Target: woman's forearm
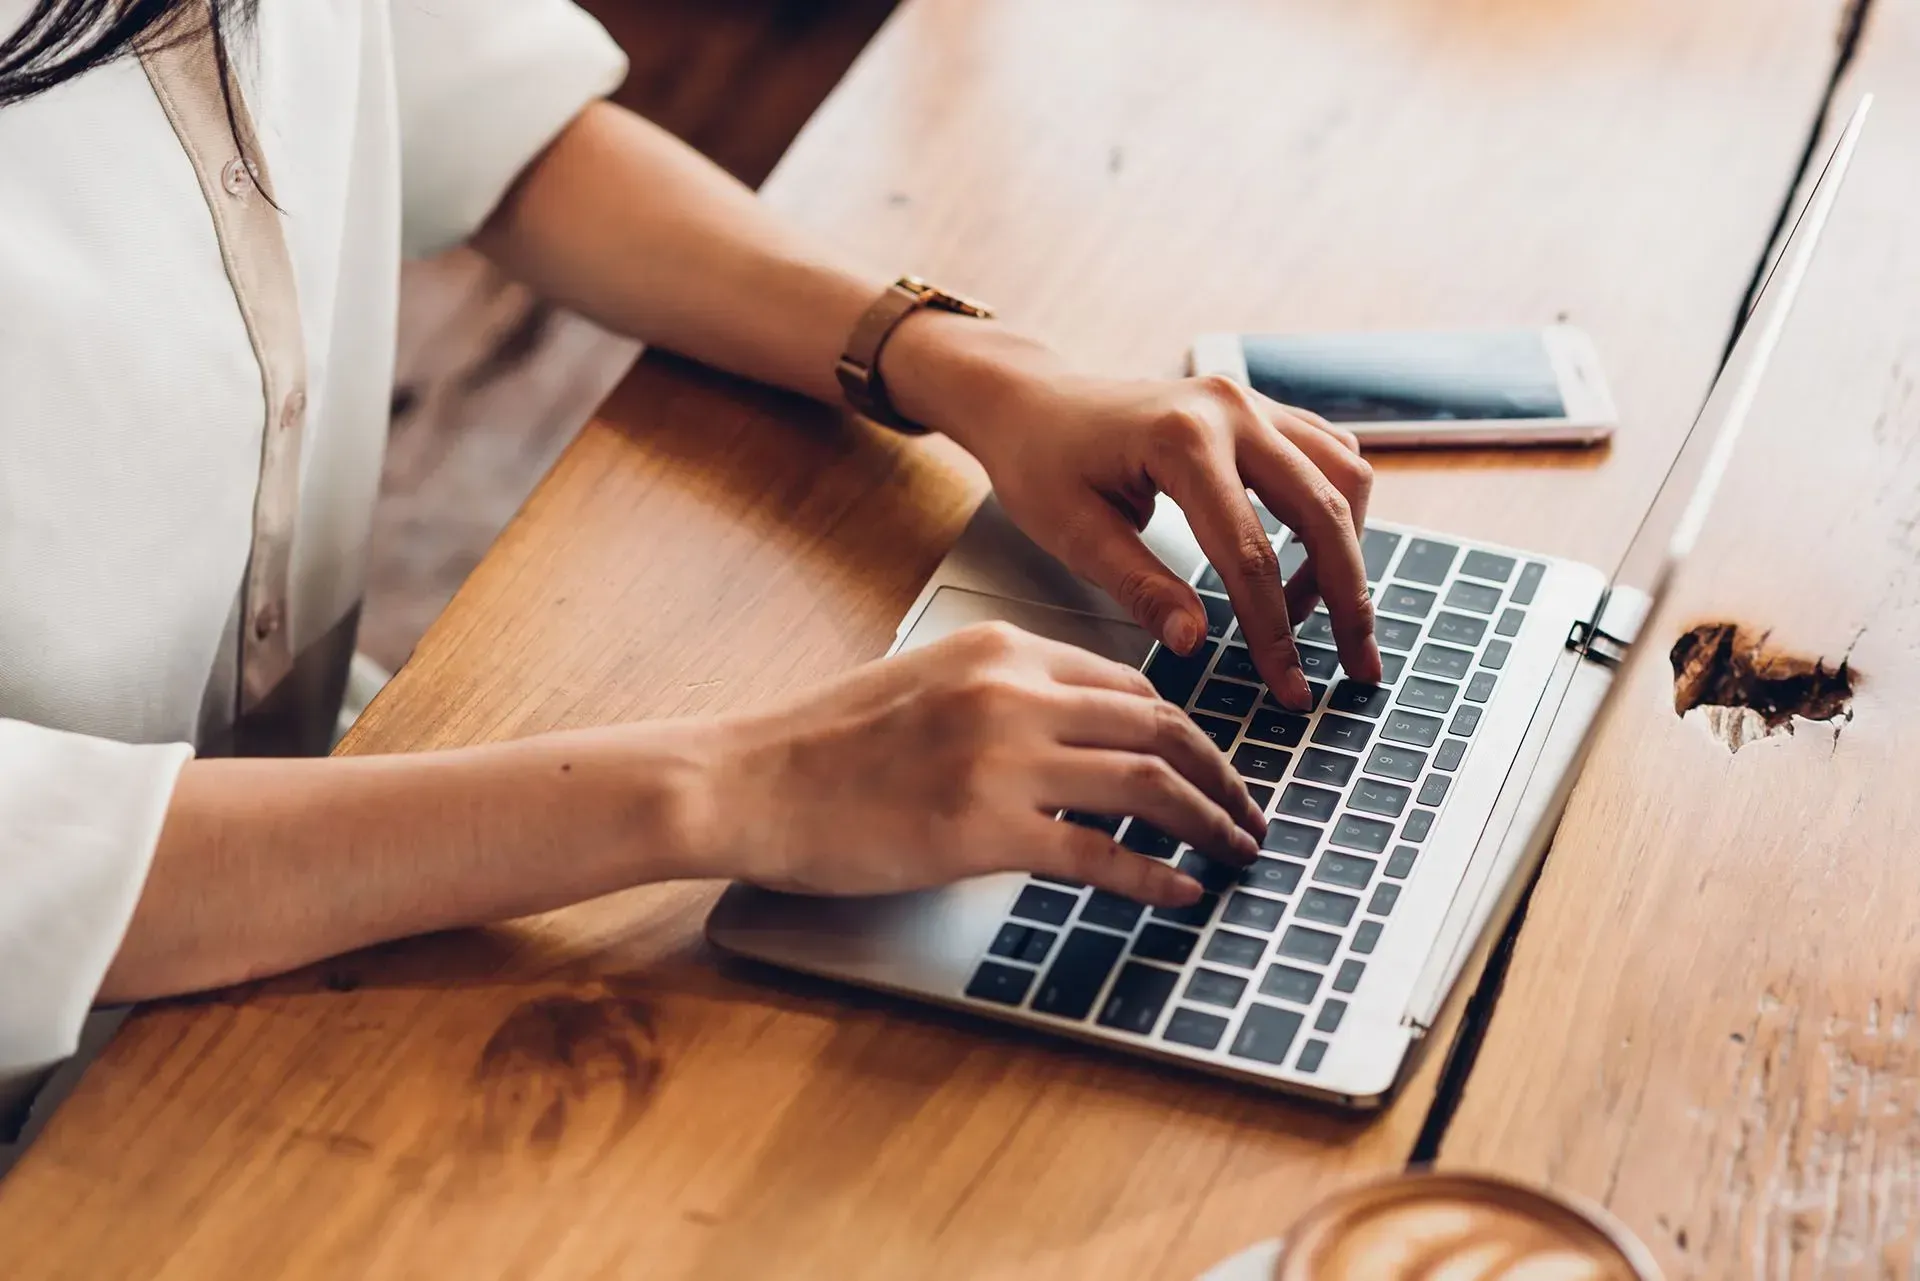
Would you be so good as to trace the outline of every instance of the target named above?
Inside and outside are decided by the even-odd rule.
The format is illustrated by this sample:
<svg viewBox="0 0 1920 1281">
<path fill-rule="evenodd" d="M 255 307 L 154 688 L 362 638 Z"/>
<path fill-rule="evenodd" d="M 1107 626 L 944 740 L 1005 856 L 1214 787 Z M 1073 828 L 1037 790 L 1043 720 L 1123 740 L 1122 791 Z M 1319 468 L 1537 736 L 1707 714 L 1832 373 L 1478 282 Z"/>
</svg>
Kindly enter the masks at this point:
<svg viewBox="0 0 1920 1281">
<path fill-rule="evenodd" d="M 118 1002 L 200 990 L 292 968 L 332 954 L 401 936 L 536 913 L 640 883 L 707 872 L 711 727 L 669 722 L 554 735 L 451 752 L 321 760 L 210 760 L 190 763 L 180 777 L 143 893 L 99 999 Z"/>
</svg>

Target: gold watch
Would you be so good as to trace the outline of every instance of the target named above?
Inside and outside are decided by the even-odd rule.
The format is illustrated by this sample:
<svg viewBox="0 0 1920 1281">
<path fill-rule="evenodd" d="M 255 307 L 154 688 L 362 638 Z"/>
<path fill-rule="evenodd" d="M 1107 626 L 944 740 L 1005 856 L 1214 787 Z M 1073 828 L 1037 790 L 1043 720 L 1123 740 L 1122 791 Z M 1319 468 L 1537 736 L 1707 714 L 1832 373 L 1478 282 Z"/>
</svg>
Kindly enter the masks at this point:
<svg viewBox="0 0 1920 1281">
<path fill-rule="evenodd" d="M 835 370 L 847 401 L 856 412 L 873 421 L 908 434 L 924 434 L 927 429 L 900 416 L 891 403 L 878 369 L 882 350 L 902 321 L 920 309 L 928 308 L 985 319 L 994 315 L 989 307 L 938 288 L 914 276 L 903 276 L 887 289 L 855 324 Z"/>
</svg>

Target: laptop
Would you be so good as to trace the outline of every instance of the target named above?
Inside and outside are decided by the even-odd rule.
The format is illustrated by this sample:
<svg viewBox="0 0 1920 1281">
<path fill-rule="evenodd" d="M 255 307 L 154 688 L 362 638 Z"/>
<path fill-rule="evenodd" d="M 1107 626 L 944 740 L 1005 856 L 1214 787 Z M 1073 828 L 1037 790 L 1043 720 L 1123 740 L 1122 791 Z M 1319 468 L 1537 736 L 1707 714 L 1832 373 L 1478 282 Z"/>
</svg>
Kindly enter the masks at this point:
<svg viewBox="0 0 1920 1281">
<path fill-rule="evenodd" d="M 1163 499 L 1146 533 L 1151 547 L 1199 588 L 1211 623 L 1208 641 L 1191 657 L 1158 646 L 1109 600 L 1030 543 L 989 498 L 903 619 L 892 652 L 912 650 L 982 620 L 999 619 L 1143 668 L 1163 696 L 1184 707 L 1228 756 L 1270 817 L 1261 858 L 1247 870 L 1214 864 L 1145 822 L 1122 815 L 1060 815 L 1109 832 L 1127 849 L 1189 869 L 1209 892 L 1193 907 L 1153 910 L 1103 891 L 1038 876 L 1002 873 L 931 891 L 864 899 L 815 898 L 730 886 L 707 920 L 708 938 L 725 952 L 1017 1023 L 1154 1059 L 1355 1108 L 1380 1106 L 1407 1072 L 1478 940 L 1504 924 L 1538 866 L 1631 644 L 1700 530 L 1841 184 L 1871 101 L 1864 98 L 1845 127 L 1743 322 L 1729 357 L 1614 575 L 1568 560 L 1388 523 L 1367 527 L 1362 542 L 1386 673 L 1377 687 L 1344 679 L 1323 612 L 1299 622 L 1296 641 L 1316 699 L 1310 715 L 1290 713 L 1269 697 L 1237 636 L 1231 605 L 1177 509 Z M 1306 555 L 1288 530 L 1263 512 L 1286 573 Z"/>
</svg>

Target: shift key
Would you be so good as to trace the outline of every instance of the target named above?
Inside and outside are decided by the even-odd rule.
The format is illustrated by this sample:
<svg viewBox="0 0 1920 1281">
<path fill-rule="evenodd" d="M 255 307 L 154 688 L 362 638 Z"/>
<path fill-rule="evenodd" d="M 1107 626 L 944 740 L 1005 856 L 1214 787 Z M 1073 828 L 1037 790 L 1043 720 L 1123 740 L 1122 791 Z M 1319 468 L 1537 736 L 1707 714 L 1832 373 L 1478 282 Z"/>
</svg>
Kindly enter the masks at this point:
<svg viewBox="0 0 1920 1281">
<path fill-rule="evenodd" d="M 1068 1019 L 1083 1020 L 1091 1011 L 1110 972 L 1125 946 L 1125 939 L 1118 935 L 1087 929 L 1074 929 L 1068 935 L 1043 979 L 1030 1007 L 1035 1011 Z"/>
</svg>

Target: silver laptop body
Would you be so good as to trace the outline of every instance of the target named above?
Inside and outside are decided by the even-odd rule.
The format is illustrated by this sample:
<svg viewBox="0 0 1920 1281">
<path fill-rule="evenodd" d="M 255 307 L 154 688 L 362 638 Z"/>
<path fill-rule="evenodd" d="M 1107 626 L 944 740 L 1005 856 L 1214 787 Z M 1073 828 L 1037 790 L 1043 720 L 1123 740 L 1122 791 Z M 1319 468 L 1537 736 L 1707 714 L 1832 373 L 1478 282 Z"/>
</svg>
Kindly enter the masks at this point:
<svg viewBox="0 0 1920 1281">
<path fill-rule="evenodd" d="M 869 899 L 809 898 L 731 886 L 708 919 L 708 938 L 725 951 L 809 973 L 905 995 L 1348 1106 L 1377 1107 L 1401 1078 L 1479 939 L 1505 922 L 1543 855 L 1622 661 L 1704 519 L 1836 195 L 1870 103 L 1863 99 L 1839 138 L 1700 413 L 1613 579 L 1589 565 L 1396 525 L 1370 525 L 1365 545 L 1389 679 L 1376 690 L 1342 683 L 1319 614 L 1298 629 L 1317 699 L 1310 717 L 1286 715 L 1246 671 L 1223 594 L 1208 602 L 1218 622 L 1200 668 L 1160 649 L 1110 601 L 1024 538 L 990 497 L 904 617 L 891 653 L 917 648 L 974 623 L 996 618 L 1145 669 L 1216 737 L 1251 785 L 1268 790 L 1269 835 L 1261 862 L 1244 874 L 1219 867 L 1199 908 L 1151 912 L 1087 888 L 1010 873 L 937 890 Z M 1204 557 L 1177 508 L 1163 499 L 1145 535 L 1158 555 L 1206 591 Z M 1099 825 L 1148 857 L 1197 858 L 1148 826 L 1070 815 Z M 1270 521 L 1284 565 L 1301 555 L 1283 528 Z"/>
</svg>

